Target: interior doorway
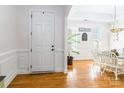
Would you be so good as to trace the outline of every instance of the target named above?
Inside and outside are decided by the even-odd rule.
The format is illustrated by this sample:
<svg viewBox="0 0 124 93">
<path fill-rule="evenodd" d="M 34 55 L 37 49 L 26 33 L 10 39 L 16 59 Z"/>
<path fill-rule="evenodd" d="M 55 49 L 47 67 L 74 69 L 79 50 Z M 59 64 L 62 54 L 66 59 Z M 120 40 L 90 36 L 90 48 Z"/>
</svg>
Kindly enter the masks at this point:
<svg viewBox="0 0 124 93">
<path fill-rule="evenodd" d="M 89 61 L 93 61 L 94 57 L 94 53 L 99 53 L 97 52 L 108 50 L 109 48 L 109 34 L 108 32 L 109 28 L 108 21 L 110 21 L 110 19 L 105 18 L 110 16 L 107 16 L 108 10 L 109 8 L 111 11 L 111 7 L 109 6 L 91 6 L 81 5 L 79 6 L 72 6 L 71 10 L 68 17 L 68 35 L 70 41 L 70 36 L 71 34 L 71 42 L 69 41 L 68 45 L 69 51 L 69 56 L 71 56 L 73 58 L 74 62 L 78 61 L 83 62 L 89 60 Z M 96 10 L 98 8 L 102 11 L 96 11 Z M 102 15 L 103 14 L 105 15 Z"/>
</svg>

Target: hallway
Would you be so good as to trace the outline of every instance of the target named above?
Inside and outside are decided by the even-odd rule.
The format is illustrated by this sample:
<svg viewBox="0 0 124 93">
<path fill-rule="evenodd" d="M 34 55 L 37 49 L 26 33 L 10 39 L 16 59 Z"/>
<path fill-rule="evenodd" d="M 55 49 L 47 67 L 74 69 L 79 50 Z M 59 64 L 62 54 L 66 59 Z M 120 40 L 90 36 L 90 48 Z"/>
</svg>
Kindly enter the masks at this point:
<svg viewBox="0 0 124 93">
<path fill-rule="evenodd" d="M 40 88 L 90 88 L 94 87 L 103 88 L 124 87 L 124 76 L 119 76 L 119 80 L 115 81 L 114 75 L 115 74 L 106 72 L 108 73 L 103 74 L 103 76 L 100 76 L 100 74 L 95 74 L 92 69 L 92 66 L 93 62 L 91 61 L 75 61 L 73 65 L 73 68 L 70 66 L 67 74 L 59 73 L 42 74 L 28 75 L 18 75 L 12 82 L 9 86 L 11 88 L 33 88 L 31 87 Z"/>
</svg>

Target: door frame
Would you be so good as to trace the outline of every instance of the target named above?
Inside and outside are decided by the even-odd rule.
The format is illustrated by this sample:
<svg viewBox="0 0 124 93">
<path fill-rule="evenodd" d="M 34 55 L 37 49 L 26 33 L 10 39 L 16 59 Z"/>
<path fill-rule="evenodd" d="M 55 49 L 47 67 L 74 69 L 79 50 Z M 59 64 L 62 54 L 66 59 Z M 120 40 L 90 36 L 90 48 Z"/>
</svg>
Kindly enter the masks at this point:
<svg viewBox="0 0 124 93">
<path fill-rule="evenodd" d="M 29 11 L 29 35 L 28 33 L 29 37 L 29 60 L 28 67 L 29 73 L 32 73 L 31 64 L 32 66 L 32 51 L 31 53 L 32 45 L 32 12 L 37 12 L 35 11 L 40 12 L 46 11 L 45 12 L 53 13 L 54 15 L 54 41 L 53 39 L 54 43 L 54 47 L 56 50 L 55 37 L 55 16 L 56 12 L 51 10 L 37 9 L 33 9 Z M 54 58 L 53 63 L 53 68 L 54 66 L 53 72 L 55 72 L 55 50 L 54 52 L 54 56 L 53 60 Z"/>
</svg>

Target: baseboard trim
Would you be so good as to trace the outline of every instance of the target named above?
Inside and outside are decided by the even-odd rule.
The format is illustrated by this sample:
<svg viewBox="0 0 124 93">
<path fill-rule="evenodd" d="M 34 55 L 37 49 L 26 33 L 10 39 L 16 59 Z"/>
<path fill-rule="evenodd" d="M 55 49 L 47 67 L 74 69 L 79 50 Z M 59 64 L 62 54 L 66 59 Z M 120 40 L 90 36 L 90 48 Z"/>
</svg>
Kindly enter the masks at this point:
<svg viewBox="0 0 124 93">
<path fill-rule="evenodd" d="M 10 78 L 9 76 L 9 80 L 5 83 L 5 87 L 6 89 L 9 85 L 15 78 L 18 74 L 16 71 L 14 74 L 13 72 L 13 74 Z"/>
<path fill-rule="evenodd" d="M 18 62 L 17 58 L 18 60 L 17 53 L 17 49 L 12 49 L 14 50 L 10 50 L 0 53 L 0 75 L 6 76 L 4 80 L 4 86 L 5 88 L 8 87 L 8 86 L 16 76 L 18 74 L 17 71 L 17 66 Z M 11 67 L 14 66 L 13 68 Z"/>
<path fill-rule="evenodd" d="M 93 61 L 93 59 L 85 59 L 83 60 L 72 60 L 75 61 Z"/>
<path fill-rule="evenodd" d="M 18 75 L 25 74 L 31 74 L 31 72 L 29 71 L 23 71 L 25 72 L 21 71 L 22 72 L 18 71 Z"/>
</svg>

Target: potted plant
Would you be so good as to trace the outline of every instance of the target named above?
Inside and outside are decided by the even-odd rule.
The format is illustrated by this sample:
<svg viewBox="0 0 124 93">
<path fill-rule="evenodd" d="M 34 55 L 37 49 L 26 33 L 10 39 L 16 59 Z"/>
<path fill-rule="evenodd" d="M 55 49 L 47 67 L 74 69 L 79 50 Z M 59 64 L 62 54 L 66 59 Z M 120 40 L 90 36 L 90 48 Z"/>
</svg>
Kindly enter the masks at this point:
<svg viewBox="0 0 124 93">
<path fill-rule="evenodd" d="M 68 50 L 68 54 L 67 58 L 68 62 L 68 65 L 72 65 L 73 61 L 73 57 L 72 54 L 80 54 L 78 50 L 77 50 L 75 45 L 78 43 L 80 43 L 79 39 L 78 41 L 77 38 L 77 37 L 81 35 L 76 33 L 75 33 L 71 31 L 69 31 L 68 40 L 68 46 L 69 44 Z"/>
</svg>

